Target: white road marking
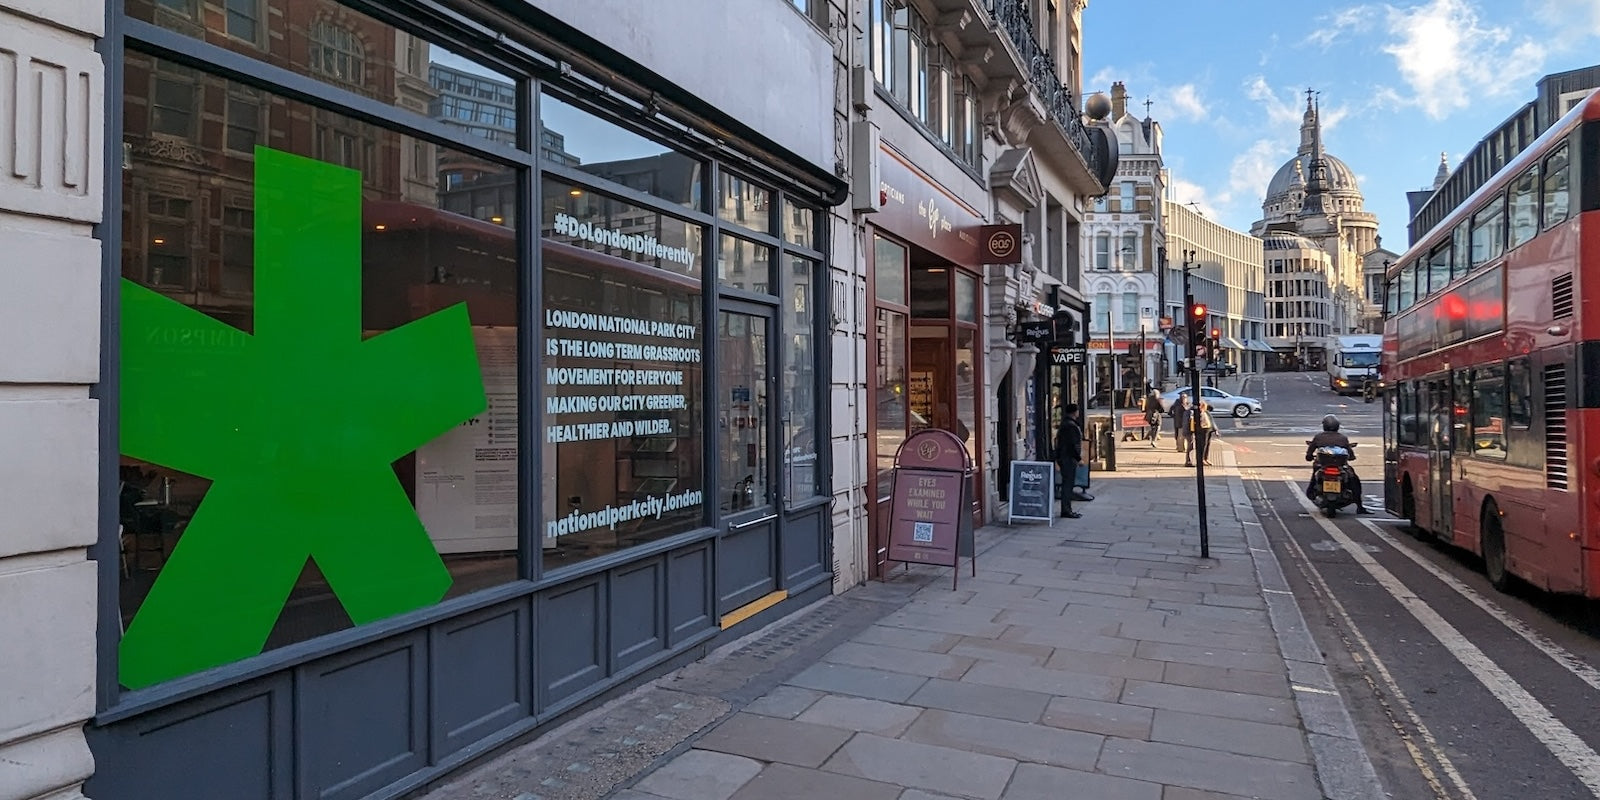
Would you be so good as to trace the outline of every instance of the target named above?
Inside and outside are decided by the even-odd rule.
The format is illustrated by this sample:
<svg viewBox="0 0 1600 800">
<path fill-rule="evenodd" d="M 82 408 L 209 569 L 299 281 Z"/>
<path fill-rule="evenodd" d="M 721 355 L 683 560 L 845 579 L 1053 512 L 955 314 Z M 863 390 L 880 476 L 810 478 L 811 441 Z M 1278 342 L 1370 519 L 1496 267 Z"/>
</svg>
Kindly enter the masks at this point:
<svg viewBox="0 0 1600 800">
<path fill-rule="evenodd" d="M 1598 798 L 1600 798 L 1600 756 L 1482 651 L 1328 519 L 1319 515 L 1313 518 L 1332 537 L 1345 546 L 1346 552 L 1428 630 L 1497 700 Z M 1316 508 L 1303 495 L 1294 481 L 1285 481 L 1292 493 L 1304 507 L 1314 512 Z"/>
<path fill-rule="evenodd" d="M 1414 709 L 1406 695 L 1332 589 L 1292 535 L 1285 535 L 1286 545 L 1297 554 L 1301 572 L 1343 622 L 1344 628 L 1354 640 L 1354 647 L 1348 639 L 1345 643 L 1355 661 L 1370 665 L 1372 673 L 1363 668 L 1362 673 L 1411 757 L 1438 799 L 1449 800 L 1450 795 L 1426 759 L 1430 755 L 1454 786 L 1462 800 L 1476 800 L 1475 795 L 1431 732 Z M 1420 747 L 1396 718 L 1384 693 L 1391 697 L 1422 740 Z M 1283 531 L 1289 531 L 1276 506 L 1263 492 L 1261 500 Z M 1386 688 L 1382 690 L 1373 682 L 1372 671 Z M 1258 481 L 1258 487 L 1264 489 L 1264 485 Z"/>
<path fill-rule="evenodd" d="M 1361 523 L 1374 535 L 1452 589 L 1594 689 L 1600 690 L 1600 672 L 1582 659 L 1541 634 L 1444 570 L 1406 547 L 1370 520 L 1360 519 Z"/>
</svg>

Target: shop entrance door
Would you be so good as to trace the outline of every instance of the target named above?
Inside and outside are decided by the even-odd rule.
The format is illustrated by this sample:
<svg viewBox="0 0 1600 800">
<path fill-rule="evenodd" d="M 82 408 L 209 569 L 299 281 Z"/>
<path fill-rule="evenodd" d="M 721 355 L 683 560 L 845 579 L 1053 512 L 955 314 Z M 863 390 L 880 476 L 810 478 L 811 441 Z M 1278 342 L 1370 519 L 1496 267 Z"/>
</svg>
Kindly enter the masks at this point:
<svg viewBox="0 0 1600 800">
<path fill-rule="evenodd" d="M 722 533 L 717 558 L 719 613 L 726 614 L 777 590 L 777 486 L 771 456 L 774 451 L 775 421 L 775 392 L 773 314 L 768 307 L 724 300 L 717 317 L 718 347 L 716 352 L 718 449 L 717 486 Z"/>
</svg>

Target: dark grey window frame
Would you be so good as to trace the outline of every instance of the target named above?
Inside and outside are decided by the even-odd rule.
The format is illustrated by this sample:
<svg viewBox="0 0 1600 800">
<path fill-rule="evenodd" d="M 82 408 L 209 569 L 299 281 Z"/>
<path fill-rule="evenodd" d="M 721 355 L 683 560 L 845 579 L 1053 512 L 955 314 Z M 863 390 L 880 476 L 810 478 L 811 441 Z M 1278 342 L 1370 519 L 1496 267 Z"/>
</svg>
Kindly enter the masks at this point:
<svg viewBox="0 0 1600 800">
<path fill-rule="evenodd" d="M 396 0 L 384 6 L 365 0 L 340 0 L 352 8 L 472 58 L 517 80 L 518 131 L 516 146 L 498 143 L 323 81 L 124 15 L 121 2 L 106 3 L 106 35 L 95 44 L 107 67 L 105 164 L 121 164 L 124 57 L 129 50 L 169 60 L 255 89 L 497 162 L 517 170 L 519 286 L 519 352 L 542 353 L 541 287 L 540 186 L 546 173 L 712 226 L 701 254 L 712 264 L 722 224 L 710 210 L 716 172 L 725 161 L 774 192 L 770 210 L 775 236 L 729 226 L 746 236 L 817 262 L 812 299 L 817 309 L 829 308 L 829 200 L 820 190 L 708 135 L 622 105 L 604 107 L 579 99 L 578 106 L 697 155 L 709 165 L 700 209 L 688 209 L 538 158 L 540 86 L 572 92 L 605 87 L 427 0 Z M 537 529 L 543 517 L 538 492 L 520 491 L 518 579 L 391 618 L 329 634 L 145 689 L 124 691 L 117 680 L 117 654 L 121 636 L 118 561 L 118 483 L 120 367 L 116 346 L 101 348 L 101 380 L 90 389 L 99 406 L 99 537 L 90 552 L 98 567 L 96 724 L 105 725 L 163 708 L 462 615 L 596 576 L 628 563 L 648 559 L 719 536 L 714 507 L 707 507 L 704 527 L 548 573 L 543 572 Z M 121 247 L 102 247 L 101 341 L 115 343 L 120 335 Z M 832 500 L 831 426 L 823 413 L 824 393 L 818 392 L 818 497 L 784 510 L 784 520 L 818 512 Z M 793 200 L 817 212 L 814 248 L 783 241 L 779 210 Z M 121 241 L 122 181 L 106 181 L 102 221 L 93 232 L 102 243 Z M 658 656 L 614 672 L 611 681 L 624 680 L 717 635 L 716 629 L 694 634 Z M 816 375 L 824 386 L 831 371 L 830 326 L 824 313 L 814 315 Z M 507 736 L 525 732 L 593 696 L 588 692 L 551 705 L 508 729 Z M 524 410 L 542 408 L 542 393 L 534 368 L 519 370 L 519 393 Z M 795 586 L 785 586 L 785 570 L 777 571 L 778 585 L 794 595 L 830 578 L 831 538 L 824 537 L 821 574 Z M 522 482 L 540 473 L 541 448 L 527 446 L 518 457 Z M 540 414 L 522 413 L 519 435 L 524 442 L 539 441 Z M 710 321 L 716 318 L 719 292 L 714 273 L 706 278 L 703 295 Z M 707 335 L 707 360 L 714 362 L 715 337 Z M 716 487 L 714 470 L 708 470 L 706 485 Z M 780 308 L 779 297 L 757 297 Z M 781 416 L 781 404 L 774 404 L 774 425 Z M 715 382 L 707 370 L 707 398 Z M 793 194 L 789 187 L 804 187 L 807 194 Z"/>
</svg>

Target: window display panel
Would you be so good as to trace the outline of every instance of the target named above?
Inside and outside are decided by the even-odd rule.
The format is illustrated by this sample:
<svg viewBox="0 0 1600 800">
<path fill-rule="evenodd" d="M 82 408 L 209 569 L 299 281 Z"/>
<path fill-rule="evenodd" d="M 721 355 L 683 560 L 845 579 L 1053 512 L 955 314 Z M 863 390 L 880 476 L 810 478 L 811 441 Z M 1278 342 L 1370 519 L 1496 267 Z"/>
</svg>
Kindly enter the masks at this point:
<svg viewBox="0 0 1600 800">
<path fill-rule="evenodd" d="M 440 210 L 452 194 L 433 174 L 409 170 L 416 146 L 441 163 L 463 153 L 191 71 L 193 115 L 243 96 L 260 98 L 265 146 L 240 154 L 220 124 L 201 127 L 190 151 L 132 151 L 123 178 L 120 441 L 121 683 L 136 689 L 517 578 L 517 246 L 512 229 Z M 126 65 L 125 125 L 129 141 L 140 141 L 155 123 L 155 76 L 181 73 L 156 59 L 130 52 Z M 513 180 L 512 169 L 479 161 L 481 181 Z"/>
<path fill-rule="evenodd" d="M 697 279 L 702 273 L 704 227 L 616 199 L 604 194 L 553 179 L 546 179 L 543 190 L 545 223 L 544 236 L 550 240 L 588 249 L 658 269 Z"/>
<path fill-rule="evenodd" d="M 784 496 L 790 505 L 806 501 L 820 493 L 817 428 L 821 410 L 818 406 L 820 390 L 817 380 L 817 354 L 815 348 L 815 315 L 812 299 L 819 264 L 811 260 L 791 255 L 786 257 L 784 272 L 785 350 L 783 354 L 784 440 Z"/>
<path fill-rule="evenodd" d="M 876 399 L 876 439 L 878 494 L 879 498 L 887 498 L 891 492 L 895 454 L 908 435 L 909 410 L 907 404 L 907 315 L 880 307 L 877 311 L 876 330 L 877 353 L 874 392 Z"/>
<path fill-rule="evenodd" d="M 564 244 L 554 236 L 562 208 L 548 204 L 544 212 L 543 280 L 545 349 L 539 367 L 545 395 L 542 422 L 544 525 L 541 535 L 546 572 L 697 528 L 704 523 L 704 437 L 702 415 L 704 336 L 700 284 L 669 271 Z M 546 185 L 546 196 L 566 196 L 566 184 Z"/>
<path fill-rule="evenodd" d="M 768 359 L 770 320 L 763 316 L 722 310 L 718 316 L 718 383 L 723 394 L 719 409 L 721 475 L 720 510 L 726 515 L 766 506 L 771 502 L 768 453 L 770 404 L 768 394 L 770 370 Z"/>
</svg>

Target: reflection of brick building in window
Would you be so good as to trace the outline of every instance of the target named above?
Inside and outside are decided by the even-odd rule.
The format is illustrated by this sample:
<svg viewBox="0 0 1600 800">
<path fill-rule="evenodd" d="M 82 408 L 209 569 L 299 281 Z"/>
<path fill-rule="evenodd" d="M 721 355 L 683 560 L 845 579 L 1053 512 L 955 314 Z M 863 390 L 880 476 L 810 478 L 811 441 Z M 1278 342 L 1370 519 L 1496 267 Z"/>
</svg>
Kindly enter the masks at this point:
<svg viewBox="0 0 1600 800">
<path fill-rule="evenodd" d="M 361 170 L 368 200 L 400 200 L 436 206 L 435 145 L 269 95 L 256 89 L 142 54 L 129 53 L 125 72 L 124 163 L 125 216 L 123 273 L 232 324 L 248 329 L 253 262 L 253 150 L 258 144 L 288 150 Z M 434 94 L 425 77 L 428 43 L 327 0 L 223 0 L 220 14 L 203 13 L 201 0 L 129 0 L 129 15 L 424 115 Z"/>
</svg>

